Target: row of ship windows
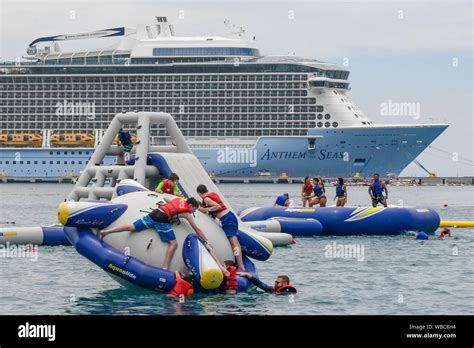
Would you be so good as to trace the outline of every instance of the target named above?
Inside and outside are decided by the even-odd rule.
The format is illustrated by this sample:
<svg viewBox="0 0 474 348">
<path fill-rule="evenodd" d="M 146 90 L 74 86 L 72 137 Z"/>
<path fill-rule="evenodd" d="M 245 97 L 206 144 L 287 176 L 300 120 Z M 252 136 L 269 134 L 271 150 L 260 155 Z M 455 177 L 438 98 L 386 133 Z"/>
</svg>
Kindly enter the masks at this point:
<svg viewBox="0 0 474 348">
<path fill-rule="evenodd" d="M 2 81 L 17 86 L 21 86 L 22 82 L 28 85 L 39 83 L 42 87 L 48 84 L 62 84 L 66 83 L 77 84 L 84 84 L 94 83 L 98 84 L 107 83 L 124 83 L 128 84 L 132 83 L 163 82 L 242 82 L 247 81 L 251 82 L 266 81 L 306 81 L 308 78 L 307 74 L 300 75 L 296 74 L 257 75 L 251 75 L 237 74 L 235 75 L 152 75 L 137 76 L 133 75 L 123 76 L 99 76 L 83 77 L 67 76 L 45 77 L 22 76 L 16 77 L 2 78 Z"/>
<path fill-rule="evenodd" d="M 250 97 L 267 97 L 266 99 L 270 100 L 277 97 L 307 97 L 307 91 L 299 91 L 294 91 L 247 91 L 243 92 L 237 91 L 231 92 L 219 91 L 183 93 L 177 92 L 130 92 L 108 91 L 102 91 L 82 93 L 52 93 L 46 92 L 34 93 L 30 92 L 26 93 L 4 93 L 0 96 L 0 100 L 3 99 L 1 103 L 12 103 L 16 101 L 20 101 L 26 99 L 51 99 L 55 100 L 65 98 L 76 99 L 81 98 L 93 100 L 111 99 L 127 97 L 138 98 L 166 98 L 176 100 L 173 98 L 218 98 L 218 100 L 224 99 L 223 97 L 229 98 Z M 314 98 L 308 98 L 313 105 Z"/>
<path fill-rule="evenodd" d="M 8 92 L 35 91 L 91 91 L 89 92 L 108 90 L 138 91 L 175 90 L 188 90 L 192 91 L 197 90 L 221 90 L 225 89 L 230 90 L 260 90 L 264 89 L 269 90 L 294 89 L 300 88 L 307 89 L 307 84 L 303 82 L 299 83 L 290 82 L 284 83 L 211 83 L 193 84 L 195 83 L 172 84 L 168 85 L 160 84 L 138 84 L 118 85 L 111 82 L 107 83 L 94 85 L 92 84 L 63 84 L 54 88 L 43 88 L 46 86 L 39 86 L 36 88 L 26 85 L 10 87 L 11 86 L 0 85 L 0 90 Z"/>
<path fill-rule="evenodd" d="M 39 161 L 12 161 L 11 164 L 16 165 L 22 165 L 26 163 L 27 164 L 33 164 L 38 165 L 39 163 Z M 72 165 L 76 164 L 76 161 L 69 161 L 71 162 L 66 161 L 60 162 L 62 161 L 56 161 L 57 166 L 58 165 L 63 164 L 72 164 Z M 0 159 L 0 165 L 5 164 L 5 165 L 9 165 L 10 163 L 10 161 L 1 161 Z M 78 166 L 79 165 L 83 164 L 83 161 L 77 161 Z M 41 161 L 43 165 L 46 165 L 48 161 Z M 49 161 L 49 164 L 52 165 L 54 164 L 54 161 Z M 90 161 L 85 161 L 85 165 L 86 164 Z"/>
<path fill-rule="evenodd" d="M 178 115 L 174 117 L 179 126 L 188 122 L 201 121 L 230 122 L 231 121 L 247 121 L 254 122 L 256 127 L 264 123 L 261 121 L 281 121 L 288 122 L 311 121 L 316 119 L 315 114 L 294 114 L 284 115 L 280 114 L 276 115 L 271 115 L 267 114 L 256 116 L 258 115 L 248 115 L 235 114 L 231 115 L 226 115 L 222 116 L 218 115 L 206 115 L 202 116 L 192 115 Z M 0 125 L 0 129 L 6 129 L 20 123 L 30 124 L 31 128 L 46 129 L 50 129 L 51 127 L 66 126 L 72 124 L 74 124 L 82 128 L 102 128 L 107 126 L 111 122 L 108 120 L 99 120 L 95 119 L 88 122 L 84 122 L 84 116 L 80 117 L 70 118 L 62 117 L 59 124 L 56 116 L 45 117 L 41 119 L 23 116 L 12 116 L 7 120 L 1 120 L 3 121 Z"/>
<path fill-rule="evenodd" d="M 117 105 L 117 101 L 121 101 L 120 105 L 126 105 L 126 103 L 134 103 L 133 105 L 140 101 L 147 105 L 171 105 L 180 106 L 185 105 L 189 106 L 196 105 L 265 105 L 269 104 L 292 105 L 298 104 L 303 105 L 312 105 L 316 104 L 316 99 L 312 98 L 281 98 L 265 99 L 237 98 L 233 99 L 227 98 L 213 99 L 209 98 L 203 99 L 124 99 L 124 97 L 118 96 L 115 98 L 108 98 L 100 99 L 94 98 L 82 100 L 77 96 L 71 99 L 53 98 L 48 100 L 44 99 L 19 99 L 4 101 L 0 101 L 0 107 L 23 106 L 44 106 L 57 107 L 58 102 L 61 103 L 65 102 L 70 104 L 63 107 L 77 106 L 73 103 L 94 103 L 95 106 L 102 106 Z M 317 106 L 318 109 L 323 106 Z"/>
</svg>

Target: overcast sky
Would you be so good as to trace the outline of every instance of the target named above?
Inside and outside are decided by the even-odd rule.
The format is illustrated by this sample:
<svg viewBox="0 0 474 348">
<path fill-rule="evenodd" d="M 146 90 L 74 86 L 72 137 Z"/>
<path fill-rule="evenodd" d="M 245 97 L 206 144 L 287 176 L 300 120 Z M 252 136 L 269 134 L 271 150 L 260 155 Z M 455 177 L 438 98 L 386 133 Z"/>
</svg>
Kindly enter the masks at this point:
<svg viewBox="0 0 474 348">
<path fill-rule="evenodd" d="M 27 45 L 37 37 L 89 31 L 121 26 L 134 26 L 139 23 L 154 23 L 154 16 L 167 16 L 175 25 L 176 34 L 184 36 L 203 35 L 225 35 L 224 18 L 244 27 L 250 37 L 255 36 L 263 54 L 293 54 L 342 64 L 346 61 L 350 70 L 351 94 L 355 102 L 375 123 L 419 123 L 448 122 L 451 126 L 418 159 L 429 169 L 440 175 L 474 175 L 473 104 L 473 6 L 471 0 L 421 1 L 264 1 L 260 0 L 248 1 L 101 1 L 22 1 L 0 0 L 0 55 L 3 60 L 12 60 L 25 54 Z M 417 120 L 407 116 L 381 116 L 381 104 L 390 100 L 397 102 L 419 102 L 421 115 Z M 405 175 L 425 174 L 413 163 L 404 171 Z M 458 161 L 453 161 L 453 153 L 458 153 Z"/>
</svg>

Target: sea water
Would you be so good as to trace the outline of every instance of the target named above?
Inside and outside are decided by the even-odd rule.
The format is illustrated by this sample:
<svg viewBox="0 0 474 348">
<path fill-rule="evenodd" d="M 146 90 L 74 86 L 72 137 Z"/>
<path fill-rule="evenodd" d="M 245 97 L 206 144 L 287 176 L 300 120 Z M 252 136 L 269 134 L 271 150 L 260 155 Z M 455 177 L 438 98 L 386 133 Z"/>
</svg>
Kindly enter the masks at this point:
<svg viewBox="0 0 474 348">
<path fill-rule="evenodd" d="M 474 228 L 452 229 L 453 237 L 443 240 L 416 241 L 409 236 L 366 237 L 362 236 L 297 238 L 294 245 L 276 248 L 271 258 L 265 262 L 255 261 L 261 279 L 271 285 L 277 275 L 287 274 L 299 292 L 294 296 L 274 296 L 257 290 L 232 296 L 216 295 L 196 295 L 188 298 L 182 303 L 167 298 L 162 294 L 146 290 L 123 288 L 95 265 L 77 253 L 73 247 L 38 247 L 38 260 L 23 258 L 0 258 L 0 314 L 90 314 L 201 315 L 228 314 L 261 315 L 284 314 L 292 315 L 409 314 L 474 314 Z M 0 184 L 0 226 L 39 226 L 54 223 L 57 205 L 68 195 L 73 186 L 69 184 Z M 474 220 L 474 186 L 452 187 L 389 187 L 389 204 L 434 207 L 444 220 Z M 288 193 L 298 206 L 301 184 L 221 184 L 219 188 L 237 211 L 252 206 L 272 205 L 277 194 Z M 371 204 L 366 187 L 348 187 L 349 204 L 364 205 Z M 332 204 L 334 187 L 327 187 L 328 205 Z M 358 250 L 358 253 L 345 253 L 344 250 Z"/>
</svg>

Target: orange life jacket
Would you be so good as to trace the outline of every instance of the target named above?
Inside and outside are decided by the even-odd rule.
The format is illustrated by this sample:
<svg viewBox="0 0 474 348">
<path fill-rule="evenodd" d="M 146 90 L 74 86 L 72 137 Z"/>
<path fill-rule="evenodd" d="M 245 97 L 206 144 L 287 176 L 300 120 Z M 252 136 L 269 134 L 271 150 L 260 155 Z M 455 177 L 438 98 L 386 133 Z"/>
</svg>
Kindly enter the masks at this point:
<svg viewBox="0 0 474 348">
<path fill-rule="evenodd" d="M 186 281 L 176 272 L 176 282 L 174 286 L 170 291 L 168 294 L 168 297 L 179 297 L 179 295 L 192 295 L 193 293 L 192 284 Z"/>
<path fill-rule="evenodd" d="M 188 204 L 184 199 L 180 198 L 176 198 L 171 201 L 171 202 L 161 206 L 158 208 L 161 210 L 166 214 L 169 220 L 170 220 L 175 216 L 184 213 L 190 213 L 190 208 Z"/>
<path fill-rule="evenodd" d="M 237 268 L 234 266 L 230 266 L 226 268 L 230 273 L 231 274 L 227 277 L 226 278 L 226 282 L 225 289 L 231 289 L 238 290 L 237 272 Z"/>
<path fill-rule="evenodd" d="M 170 185 L 168 179 L 165 179 L 161 182 L 163 182 L 162 191 L 165 193 L 173 194 L 174 185 Z"/>
<path fill-rule="evenodd" d="M 221 208 L 218 210 L 209 212 L 212 217 L 215 218 L 216 218 L 217 213 L 218 213 L 227 209 L 225 205 L 222 201 L 218 194 L 211 192 L 212 193 L 208 193 L 203 199 L 202 205 L 206 207 L 210 207 L 203 201 L 207 198 L 209 198 L 220 205 Z"/>
</svg>

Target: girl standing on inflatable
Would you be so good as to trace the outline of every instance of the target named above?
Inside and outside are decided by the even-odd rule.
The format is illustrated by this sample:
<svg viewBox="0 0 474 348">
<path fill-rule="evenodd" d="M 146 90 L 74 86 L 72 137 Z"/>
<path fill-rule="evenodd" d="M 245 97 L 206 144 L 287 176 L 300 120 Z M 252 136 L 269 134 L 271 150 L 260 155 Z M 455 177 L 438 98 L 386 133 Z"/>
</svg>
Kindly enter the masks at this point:
<svg viewBox="0 0 474 348">
<path fill-rule="evenodd" d="M 314 196 L 310 199 L 309 204 L 310 208 L 311 207 L 318 204 L 321 206 L 319 207 L 325 207 L 326 205 L 327 200 L 325 194 L 324 185 L 321 178 L 316 177 L 312 179 L 314 183 L 313 186 L 313 190 Z"/>
<path fill-rule="evenodd" d="M 342 177 L 338 177 L 338 183 L 336 186 L 336 196 L 333 198 L 335 199 L 337 198 L 336 206 L 339 207 L 344 207 L 344 206 L 347 202 L 347 191 L 345 183 L 344 185 L 344 180 Z"/>
<path fill-rule="evenodd" d="M 237 261 L 238 267 L 238 271 L 245 271 L 245 267 L 243 261 L 241 247 L 237 237 L 238 233 L 238 220 L 234 213 L 229 210 L 222 201 L 218 194 L 214 192 L 209 192 L 205 185 L 201 184 L 196 189 L 202 200 L 202 205 L 198 210 L 203 213 L 208 213 L 215 219 L 219 219 L 223 229 L 230 243 Z"/>
<path fill-rule="evenodd" d="M 302 206 L 305 207 L 306 207 L 307 202 L 309 202 L 311 195 L 313 191 L 313 183 L 312 185 L 311 180 L 309 177 L 305 177 L 303 186 L 302 187 Z"/>
</svg>

